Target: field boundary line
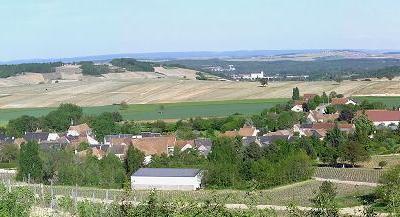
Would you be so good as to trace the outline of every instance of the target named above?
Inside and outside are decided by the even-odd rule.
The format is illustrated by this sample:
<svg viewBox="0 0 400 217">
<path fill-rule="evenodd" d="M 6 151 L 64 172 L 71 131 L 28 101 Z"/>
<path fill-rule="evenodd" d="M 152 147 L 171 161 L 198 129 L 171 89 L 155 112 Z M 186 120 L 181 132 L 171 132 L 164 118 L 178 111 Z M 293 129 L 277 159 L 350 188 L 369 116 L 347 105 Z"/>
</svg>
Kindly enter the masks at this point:
<svg viewBox="0 0 400 217">
<path fill-rule="evenodd" d="M 376 187 L 380 185 L 379 183 L 366 182 L 352 181 L 343 180 L 333 179 L 329 179 L 317 177 L 313 177 L 314 180 L 319 181 L 328 181 L 334 183 L 345 184 L 356 185 L 360 185 L 367 186 Z"/>
</svg>

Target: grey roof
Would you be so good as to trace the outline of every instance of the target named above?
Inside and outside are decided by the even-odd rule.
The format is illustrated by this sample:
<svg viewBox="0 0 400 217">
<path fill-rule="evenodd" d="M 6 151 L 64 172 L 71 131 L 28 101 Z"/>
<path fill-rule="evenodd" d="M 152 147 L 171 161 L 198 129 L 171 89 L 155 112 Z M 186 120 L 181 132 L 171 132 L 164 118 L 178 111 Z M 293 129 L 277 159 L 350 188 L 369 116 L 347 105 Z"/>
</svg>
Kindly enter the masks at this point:
<svg viewBox="0 0 400 217">
<path fill-rule="evenodd" d="M 270 136 L 261 136 L 260 135 L 259 140 L 262 146 L 263 145 L 268 145 L 274 143 L 275 141 L 282 140 L 287 140 L 290 138 L 286 135 L 272 135 Z"/>
<path fill-rule="evenodd" d="M 127 149 L 127 146 L 123 145 L 113 145 L 109 147 L 108 147 L 107 151 L 112 154 L 121 154 L 119 155 L 125 154 L 125 150 Z"/>
<path fill-rule="evenodd" d="M 250 144 L 255 142 L 257 141 L 257 137 L 255 136 L 250 136 L 242 138 L 242 141 L 243 145 L 250 145 Z"/>
<path fill-rule="evenodd" d="M 143 137 L 159 137 L 162 135 L 159 133 L 146 132 L 142 132 L 141 135 Z"/>
<path fill-rule="evenodd" d="M 26 132 L 24 136 L 22 137 L 27 141 L 35 141 L 39 142 L 42 141 L 46 141 L 48 138 L 49 133 L 47 132 Z"/>
<path fill-rule="evenodd" d="M 10 137 L 2 133 L 0 133 L 0 143 L 13 143 L 14 139 L 14 137 Z"/>
<path fill-rule="evenodd" d="M 195 169 L 183 168 L 185 169 L 177 168 L 139 168 L 132 176 L 152 177 L 195 177 L 200 171 L 200 169 Z"/>
<path fill-rule="evenodd" d="M 132 138 L 133 136 L 133 134 L 117 134 L 113 135 L 108 135 L 104 136 L 105 141 L 110 141 L 111 139 L 118 138 Z"/>
<path fill-rule="evenodd" d="M 196 147 L 205 146 L 212 146 L 212 140 L 209 138 L 198 138 L 194 140 L 195 145 Z"/>
</svg>

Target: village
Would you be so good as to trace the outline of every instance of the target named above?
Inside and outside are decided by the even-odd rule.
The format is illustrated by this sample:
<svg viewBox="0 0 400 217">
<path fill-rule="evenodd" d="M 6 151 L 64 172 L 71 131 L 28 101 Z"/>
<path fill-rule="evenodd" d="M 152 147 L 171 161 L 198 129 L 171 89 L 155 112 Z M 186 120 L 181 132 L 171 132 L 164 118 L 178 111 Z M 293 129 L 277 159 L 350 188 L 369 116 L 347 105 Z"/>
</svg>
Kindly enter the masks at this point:
<svg viewBox="0 0 400 217">
<path fill-rule="evenodd" d="M 39 129 L 33 132 L 24 132 L 21 137 L 15 137 L 9 136 L 4 133 L 0 133 L 0 143 L 3 147 L 7 144 L 12 144 L 19 148 L 29 142 L 36 142 L 42 151 L 69 149 L 79 158 L 84 158 L 91 155 L 99 160 L 109 155 L 114 155 L 122 162 L 126 160 L 129 147 L 133 147 L 142 153 L 144 157 L 140 168 L 132 173 L 130 178 L 132 189 L 184 190 L 194 190 L 205 187 L 203 172 L 200 168 L 147 168 L 155 157 L 163 156 L 167 158 L 177 153 L 189 152 L 193 150 L 205 159 L 213 150 L 213 142 L 215 138 L 201 136 L 191 139 L 181 139 L 173 132 L 141 132 L 137 134 L 112 134 L 106 135 L 101 139 L 97 138 L 93 129 L 86 123 L 75 125 L 72 122 L 66 132 L 46 132 Z M 259 152 L 279 142 L 293 142 L 301 138 L 312 138 L 324 141 L 329 133 L 335 129 L 347 135 L 353 134 L 356 130 L 355 119 L 362 116 L 366 117 L 376 129 L 386 129 L 397 130 L 400 120 L 400 111 L 384 109 L 366 109 L 354 110 L 358 105 L 360 109 L 360 103 L 356 100 L 334 93 L 328 97 L 324 92 L 322 96 L 306 93 L 300 97 L 298 88 L 294 88 L 292 100 L 286 106 L 289 113 L 302 115 L 288 127 L 280 127 L 273 129 L 259 129 L 249 121 L 245 122 L 240 128 L 222 131 L 216 134 L 217 138 L 223 137 L 240 140 L 243 147 L 254 145 L 259 146 Z M 368 133 L 369 138 L 373 138 L 374 132 Z M 353 108 L 351 113 L 349 108 Z"/>
</svg>

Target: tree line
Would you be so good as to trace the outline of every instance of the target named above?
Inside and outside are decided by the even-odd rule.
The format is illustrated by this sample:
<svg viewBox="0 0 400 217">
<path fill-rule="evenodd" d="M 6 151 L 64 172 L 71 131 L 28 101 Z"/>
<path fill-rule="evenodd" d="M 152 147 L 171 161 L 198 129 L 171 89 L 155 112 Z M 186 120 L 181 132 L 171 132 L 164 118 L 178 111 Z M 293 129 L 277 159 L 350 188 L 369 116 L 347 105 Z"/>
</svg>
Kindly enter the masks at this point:
<svg viewBox="0 0 400 217">
<path fill-rule="evenodd" d="M 5 78 L 17 75 L 26 72 L 44 73 L 48 73 L 55 72 L 55 68 L 63 65 L 63 63 L 61 62 L 55 62 L 51 63 L 28 63 L 20 64 L 4 65 L 0 65 L 0 78 Z"/>
</svg>

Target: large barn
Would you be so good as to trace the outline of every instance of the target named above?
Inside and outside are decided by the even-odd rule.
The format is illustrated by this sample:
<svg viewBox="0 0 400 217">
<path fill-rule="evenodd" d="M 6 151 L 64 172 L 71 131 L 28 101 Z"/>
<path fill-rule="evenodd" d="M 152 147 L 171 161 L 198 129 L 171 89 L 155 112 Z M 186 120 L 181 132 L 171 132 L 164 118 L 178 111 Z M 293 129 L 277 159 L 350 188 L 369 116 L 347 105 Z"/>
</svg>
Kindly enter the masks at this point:
<svg viewBox="0 0 400 217">
<path fill-rule="evenodd" d="M 201 187 L 202 174 L 201 170 L 197 169 L 189 169 L 167 168 L 141 168 L 131 175 L 131 185 L 132 189 L 141 190 L 147 190 L 151 189 L 162 190 L 195 190 Z"/>
</svg>

